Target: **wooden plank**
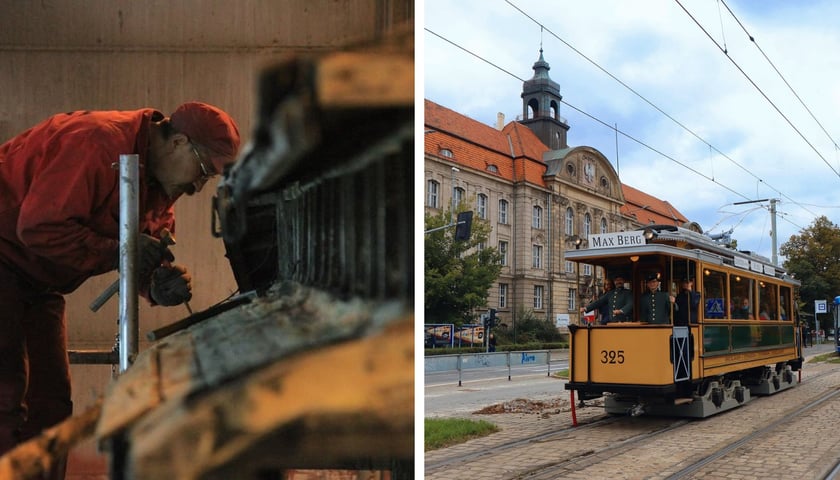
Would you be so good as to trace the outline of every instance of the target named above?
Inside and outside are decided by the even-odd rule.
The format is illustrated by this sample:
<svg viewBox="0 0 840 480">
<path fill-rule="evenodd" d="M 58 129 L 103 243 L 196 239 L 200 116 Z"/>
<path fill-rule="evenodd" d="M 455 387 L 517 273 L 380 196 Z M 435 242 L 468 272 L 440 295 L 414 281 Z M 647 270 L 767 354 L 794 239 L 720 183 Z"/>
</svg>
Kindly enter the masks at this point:
<svg viewBox="0 0 840 480">
<path fill-rule="evenodd" d="M 413 316 L 407 313 L 377 335 L 311 350 L 272 364 L 225 384 L 223 388 L 215 389 L 179 402 L 169 402 L 140 419 L 127 433 L 131 448 L 129 461 L 131 473 L 139 478 L 234 478 L 248 478 L 249 472 L 297 467 L 314 468 L 339 468 L 351 465 L 387 465 L 395 459 L 413 459 L 414 417 Z"/>
</svg>

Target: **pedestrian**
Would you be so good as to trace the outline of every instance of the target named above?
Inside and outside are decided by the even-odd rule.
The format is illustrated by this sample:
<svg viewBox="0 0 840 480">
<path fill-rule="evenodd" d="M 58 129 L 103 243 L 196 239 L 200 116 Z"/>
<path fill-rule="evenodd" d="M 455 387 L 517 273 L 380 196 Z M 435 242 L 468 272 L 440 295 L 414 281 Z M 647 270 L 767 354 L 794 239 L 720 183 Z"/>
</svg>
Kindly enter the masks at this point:
<svg viewBox="0 0 840 480">
<path fill-rule="evenodd" d="M 129 111 L 80 111 L 56 114 L 0 145 L 0 308 L 4 312 L 0 319 L 0 455 L 72 415 L 71 386 L 66 341 L 65 302 L 63 295 L 73 292 L 88 278 L 115 270 L 119 263 L 119 170 L 114 168 L 121 154 L 138 154 L 139 161 L 138 291 L 153 305 L 175 306 L 191 299 L 191 276 L 183 266 L 172 264 L 173 256 L 159 240 L 164 230 L 175 231 L 174 202 L 183 194 L 191 195 L 201 190 L 205 183 L 235 160 L 240 142 L 238 128 L 229 114 L 207 103 L 191 102 L 179 106 L 168 118 L 152 107 Z M 47 478 L 63 479 L 67 459 L 59 459 Z"/>
<path fill-rule="evenodd" d="M 640 300 L 640 321 L 655 324 L 671 324 L 672 310 L 676 308 L 675 297 L 666 292 L 659 290 L 661 282 L 659 273 L 651 273 L 646 276 L 646 282 L 647 290 L 642 296 Z"/>
<path fill-rule="evenodd" d="M 488 338 L 488 351 L 491 352 L 495 352 L 496 350 L 496 338 L 494 334 L 492 333 L 491 332 Z"/>
</svg>

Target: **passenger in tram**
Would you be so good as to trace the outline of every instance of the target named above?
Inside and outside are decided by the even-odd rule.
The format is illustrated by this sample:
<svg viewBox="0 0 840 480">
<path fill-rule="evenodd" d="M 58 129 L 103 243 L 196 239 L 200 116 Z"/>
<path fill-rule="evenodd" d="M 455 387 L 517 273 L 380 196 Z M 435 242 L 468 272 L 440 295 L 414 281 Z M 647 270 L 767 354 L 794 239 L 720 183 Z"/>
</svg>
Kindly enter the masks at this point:
<svg viewBox="0 0 840 480">
<path fill-rule="evenodd" d="M 676 304 L 675 325 L 685 326 L 698 323 L 698 307 L 700 303 L 701 297 L 699 292 L 694 291 L 694 283 L 693 278 L 686 277 L 681 280 L 681 292 L 677 295 Z"/>
<path fill-rule="evenodd" d="M 771 318 L 770 313 L 769 315 L 769 310 L 766 304 L 762 304 L 760 307 L 759 314 L 759 319 L 764 320 L 770 320 Z"/>
<path fill-rule="evenodd" d="M 605 306 L 607 310 L 607 315 L 606 319 L 602 318 L 601 323 L 625 322 L 630 320 L 633 306 L 633 297 L 631 292 L 624 288 L 624 279 L 623 274 L 613 274 L 613 280 L 614 288 L 604 294 L 596 300 L 581 308 L 581 313 L 584 313 Z"/>
<path fill-rule="evenodd" d="M 678 308 L 675 302 L 676 298 L 668 293 L 659 290 L 661 282 L 659 273 L 652 273 L 647 275 L 646 280 L 647 290 L 642 296 L 640 302 L 640 321 L 655 324 L 671 324 L 672 306 L 675 311 Z"/>
<path fill-rule="evenodd" d="M 739 306 L 734 309 L 732 316 L 733 319 L 754 319 L 751 309 L 749 298 L 744 297 L 739 304 Z"/>
<path fill-rule="evenodd" d="M 598 307 L 598 318 L 597 320 L 599 324 L 606 324 L 610 316 L 610 307 L 607 301 L 604 304 Z M 613 281 L 610 279 L 604 279 L 604 294 L 606 294 L 612 290 L 613 290 Z"/>
</svg>

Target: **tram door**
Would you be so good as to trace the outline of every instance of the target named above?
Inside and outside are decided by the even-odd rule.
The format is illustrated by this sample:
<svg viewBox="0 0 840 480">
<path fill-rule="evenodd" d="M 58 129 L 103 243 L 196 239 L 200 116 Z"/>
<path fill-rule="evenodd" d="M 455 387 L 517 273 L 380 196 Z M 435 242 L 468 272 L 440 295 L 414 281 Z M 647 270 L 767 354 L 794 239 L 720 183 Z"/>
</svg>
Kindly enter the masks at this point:
<svg viewBox="0 0 840 480">
<path fill-rule="evenodd" d="M 671 361 L 673 366 L 674 378 L 674 382 L 689 380 L 691 377 L 690 338 L 689 333 L 689 327 L 685 326 L 674 326 L 672 331 L 671 342 Z"/>
</svg>

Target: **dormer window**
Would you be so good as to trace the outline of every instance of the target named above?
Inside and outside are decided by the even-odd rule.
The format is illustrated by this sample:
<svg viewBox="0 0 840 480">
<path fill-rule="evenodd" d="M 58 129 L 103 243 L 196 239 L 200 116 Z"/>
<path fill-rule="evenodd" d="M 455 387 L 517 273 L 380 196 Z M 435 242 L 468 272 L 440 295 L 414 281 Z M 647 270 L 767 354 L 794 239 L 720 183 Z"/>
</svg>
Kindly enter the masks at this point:
<svg viewBox="0 0 840 480">
<path fill-rule="evenodd" d="M 572 163 L 568 163 L 566 167 L 567 172 L 570 176 L 574 176 L 575 174 L 575 168 L 573 164 Z"/>
<path fill-rule="evenodd" d="M 608 182 L 606 178 L 607 177 L 601 177 L 600 182 L 601 187 L 603 188 L 607 188 L 608 186 Z"/>
<path fill-rule="evenodd" d="M 453 153 L 450 149 L 442 148 L 439 152 L 441 156 L 448 158 L 453 158 Z"/>
<path fill-rule="evenodd" d="M 487 171 L 493 173 L 498 173 L 498 171 L 499 171 L 497 166 L 493 164 L 488 164 L 486 168 Z"/>
</svg>

